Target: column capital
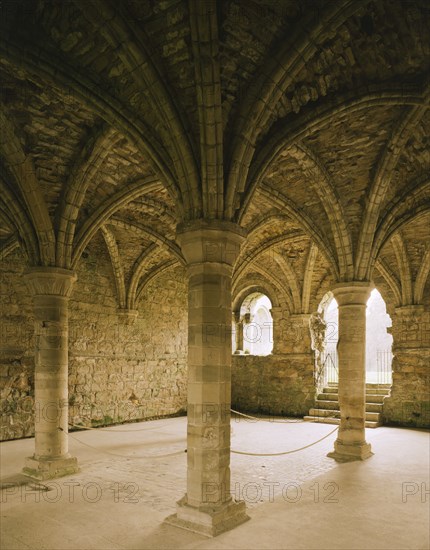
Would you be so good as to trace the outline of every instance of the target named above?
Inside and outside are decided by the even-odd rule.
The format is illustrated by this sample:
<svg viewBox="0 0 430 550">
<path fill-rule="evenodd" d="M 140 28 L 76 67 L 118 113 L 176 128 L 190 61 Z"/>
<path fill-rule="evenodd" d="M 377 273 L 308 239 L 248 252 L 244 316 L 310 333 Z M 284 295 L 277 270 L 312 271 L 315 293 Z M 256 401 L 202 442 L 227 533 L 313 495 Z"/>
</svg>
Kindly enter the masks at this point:
<svg viewBox="0 0 430 550">
<path fill-rule="evenodd" d="M 125 308 L 118 308 L 117 311 L 118 318 L 126 325 L 130 325 L 134 323 L 138 316 L 138 310 Z"/>
<path fill-rule="evenodd" d="M 339 306 L 348 305 L 366 305 L 366 304 L 371 292 L 375 288 L 374 283 L 357 281 L 353 281 L 349 282 L 335 284 L 331 289 L 336 300 Z"/>
<path fill-rule="evenodd" d="M 272 316 L 273 319 L 278 319 L 282 318 L 283 314 L 283 308 L 280 306 L 272 306 L 270 310 L 270 312 Z"/>
<path fill-rule="evenodd" d="M 73 285 L 77 280 L 77 276 L 74 271 L 56 267 L 35 267 L 27 270 L 23 275 L 29 289 L 33 296 L 45 295 L 51 295 L 65 297 L 69 297 L 72 291 Z"/>
<path fill-rule="evenodd" d="M 220 220 L 193 220 L 193 221 L 180 224 L 177 228 L 177 240 L 188 265 L 192 265 L 205 263 L 222 264 L 229 267 L 233 266 L 240 252 L 240 249 L 245 239 L 246 232 L 243 228 L 231 222 Z"/>
</svg>

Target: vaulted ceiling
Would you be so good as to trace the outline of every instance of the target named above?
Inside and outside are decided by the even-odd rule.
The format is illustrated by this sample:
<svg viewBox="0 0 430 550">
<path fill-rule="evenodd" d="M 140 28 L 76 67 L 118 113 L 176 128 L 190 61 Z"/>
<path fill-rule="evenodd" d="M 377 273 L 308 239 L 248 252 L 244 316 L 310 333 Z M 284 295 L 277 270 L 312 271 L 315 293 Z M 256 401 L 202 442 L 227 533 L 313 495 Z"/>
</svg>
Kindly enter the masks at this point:
<svg viewBox="0 0 430 550">
<path fill-rule="evenodd" d="M 177 223 L 204 217 L 234 221 L 249 231 L 247 241 L 236 267 L 235 286 L 261 279 L 283 294 L 292 313 L 312 310 L 312 295 L 320 295 L 330 282 L 382 278 L 394 305 L 430 302 L 428 280 L 430 267 L 429 86 L 430 10 L 425 0 L 125 0 L 53 1 L 2 1 L 0 58 L 1 100 L 1 167 L 0 233 L 3 255 L 20 245 L 30 265 L 47 265 L 76 269 L 85 248 L 102 236 L 110 256 L 121 308 L 134 308 L 141 282 L 159 272 L 184 262 L 174 237 Z"/>
</svg>

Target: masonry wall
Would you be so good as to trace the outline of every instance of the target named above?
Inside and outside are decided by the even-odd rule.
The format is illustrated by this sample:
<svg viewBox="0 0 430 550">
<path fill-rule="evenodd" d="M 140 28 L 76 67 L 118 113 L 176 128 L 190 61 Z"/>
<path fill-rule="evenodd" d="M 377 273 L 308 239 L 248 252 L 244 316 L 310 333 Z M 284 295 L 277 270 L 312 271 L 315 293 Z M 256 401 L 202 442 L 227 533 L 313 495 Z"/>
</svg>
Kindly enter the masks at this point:
<svg viewBox="0 0 430 550">
<path fill-rule="evenodd" d="M 0 263 L 0 439 L 5 440 L 34 435 L 34 341 L 33 334 L 34 330 L 32 312 L 32 301 L 21 275 L 25 267 L 19 250 L 16 250 Z"/>
<path fill-rule="evenodd" d="M 311 355 L 289 355 L 249 356 L 232 356 L 232 408 L 241 412 L 251 412 L 277 415 L 296 416 L 305 416 L 314 403 L 315 391 L 313 380 L 313 364 Z"/>
<path fill-rule="evenodd" d="M 390 397 L 385 399 L 383 412 L 385 424 L 425 428 L 430 428 L 430 398 L 429 394 L 430 380 L 430 308 L 427 304 L 418 306 L 407 306 L 396 308 L 392 316 L 393 352 L 394 356 L 392 364 L 393 376 L 393 382 Z"/>
<path fill-rule="evenodd" d="M 308 322 L 309 316 L 294 315 L 290 316 L 286 311 L 279 315 L 278 321 L 273 328 L 274 348 L 275 352 L 269 356 L 232 355 L 232 408 L 242 412 L 254 412 L 277 415 L 302 416 L 308 414 L 315 401 L 314 364 L 314 354 L 311 348 L 311 342 Z"/>
<path fill-rule="evenodd" d="M 183 269 L 170 270 L 152 281 L 144 291 L 138 306 L 139 314 L 133 324 L 128 324 L 118 315 L 114 284 L 108 258 L 100 249 L 90 249 L 79 265 L 78 278 L 70 300 L 69 313 L 69 416 L 71 424 L 88 426 L 107 425 L 119 422 L 186 413 L 186 355 L 187 299 Z M 31 301 L 21 275 L 26 266 L 17 251 L 0 264 L 1 288 L 1 339 L 0 344 L 1 440 L 33 436 L 34 408 L 34 378 L 33 325 Z"/>
</svg>

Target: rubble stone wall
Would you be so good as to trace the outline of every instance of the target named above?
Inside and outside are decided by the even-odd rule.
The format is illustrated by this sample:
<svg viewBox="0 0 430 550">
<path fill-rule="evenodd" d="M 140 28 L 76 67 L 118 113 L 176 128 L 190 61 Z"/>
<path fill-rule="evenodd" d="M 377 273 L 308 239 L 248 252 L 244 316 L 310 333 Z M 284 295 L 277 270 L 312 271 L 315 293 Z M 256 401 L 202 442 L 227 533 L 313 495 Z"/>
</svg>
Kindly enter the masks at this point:
<svg viewBox="0 0 430 550">
<path fill-rule="evenodd" d="M 91 262 L 91 258 L 81 261 L 77 280 L 69 304 L 69 423 L 87 426 L 107 425 L 119 422 L 186 413 L 187 294 L 183 268 L 172 269 L 156 278 L 145 288 L 138 305 L 139 312 L 137 318 L 129 324 L 118 313 L 113 279 L 109 264 L 101 261 Z M 31 299 L 21 275 L 25 267 L 18 251 L 7 257 L 7 262 L 1 262 L 1 331 L 0 350 L 1 440 L 9 440 L 34 435 L 34 354 L 32 304 Z"/>
<path fill-rule="evenodd" d="M 313 353 L 307 353 L 285 354 L 262 356 L 241 355 L 232 357 L 232 408 L 241 412 L 249 412 L 300 417 L 309 413 L 309 409 L 313 406 L 315 398 L 314 371 L 314 364 Z"/>
<path fill-rule="evenodd" d="M 392 317 L 393 351 L 394 356 L 392 365 L 393 375 L 393 382 L 390 397 L 385 399 L 383 412 L 385 424 L 425 428 L 430 428 L 430 399 L 428 390 L 430 383 L 430 307 L 422 306 L 407 306 L 396 308 L 395 313 Z"/>
</svg>

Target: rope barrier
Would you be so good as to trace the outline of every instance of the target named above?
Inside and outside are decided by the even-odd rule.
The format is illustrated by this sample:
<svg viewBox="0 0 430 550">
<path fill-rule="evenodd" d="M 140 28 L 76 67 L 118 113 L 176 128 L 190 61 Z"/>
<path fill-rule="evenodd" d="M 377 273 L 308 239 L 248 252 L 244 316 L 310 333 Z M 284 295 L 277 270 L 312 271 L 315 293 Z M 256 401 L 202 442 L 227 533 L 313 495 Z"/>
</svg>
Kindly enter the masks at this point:
<svg viewBox="0 0 430 550">
<path fill-rule="evenodd" d="M 69 424 L 69 427 L 77 428 L 83 430 L 93 430 L 109 432 L 126 433 L 132 433 L 136 432 L 145 431 L 155 430 L 163 427 L 166 425 L 151 427 L 153 428 L 142 428 L 133 430 L 133 429 L 130 430 L 114 429 L 106 427 L 95 427 L 85 426 L 73 424 Z M 240 416 L 261 421 L 273 423 L 287 424 L 307 422 L 304 420 L 270 420 L 263 418 L 257 417 L 250 415 L 231 409 L 230 410 L 231 412 Z"/>
<path fill-rule="evenodd" d="M 230 409 L 230 411 L 238 415 L 249 418 L 261 421 L 273 423 L 288 424 L 306 422 L 308 421 L 303 420 L 271 420 L 263 418 L 257 417 L 243 413 L 240 412 L 232 409 Z"/>
<path fill-rule="evenodd" d="M 311 447 L 326 439 L 339 429 L 339 425 L 337 427 L 321 438 L 314 442 L 300 448 L 282 452 L 274 453 L 253 453 L 231 449 L 231 453 L 248 456 L 268 457 L 273 456 L 282 456 L 295 453 Z M 150 455 L 144 456 L 140 455 L 124 455 L 101 450 L 93 446 L 83 442 L 72 434 L 69 433 L 70 436 L 83 445 L 100 452 L 114 456 L 124 458 L 154 459 L 161 458 L 167 458 L 173 456 L 177 456 L 187 452 L 187 450 L 178 451 L 171 453 L 160 455 Z M 231 409 L 231 412 L 250 418 L 253 418 L 259 420 L 265 420 L 255 417 Z M 128 430 L 109 430 L 107 431 L 119 432 L 126 431 L 124 432 L 146 431 L 150 429 Z M 84 429 L 91 429 L 100 430 L 100 428 L 86 428 L 72 424 L 70 426 L 83 428 Z M 278 423 L 284 423 L 282 424 L 293 423 L 286 421 L 278 421 Z"/>
<path fill-rule="evenodd" d="M 76 440 L 81 444 L 97 451 L 114 456 L 124 458 L 152 459 L 165 458 L 179 455 L 183 454 L 187 452 L 187 449 L 183 450 L 161 455 L 149 455 L 145 456 L 139 455 L 124 455 L 117 453 L 113 453 L 109 451 L 103 450 L 83 442 L 74 435 L 69 433 L 69 436 Z"/>
<path fill-rule="evenodd" d="M 340 428 L 337 426 L 336 428 L 326 435 L 318 440 L 312 443 L 300 448 L 288 451 L 276 453 L 251 453 L 243 451 L 236 451 L 231 448 L 231 453 L 250 456 L 279 456 L 286 455 L 301 451 L 306 449 L 312 446 L 317 444 L 327 438 Z"/>
<path fill-rule="evenodd" d="M 134 430 L 132 429 L 129 430 L 113 429 L 105 427 L 92 427 L 73 424 L 68 424 L 70 428 L 71 427 L 78 428 L 82 430 L 92 430 L 112 432 L 123 433 L 129 432 L 130 433 L 138 432 L 143 431 L 147 431 L 156 430 L 165 426 L 165 425 L 151 427 L 149 428 L 142 428 Z"/>
</svg>

